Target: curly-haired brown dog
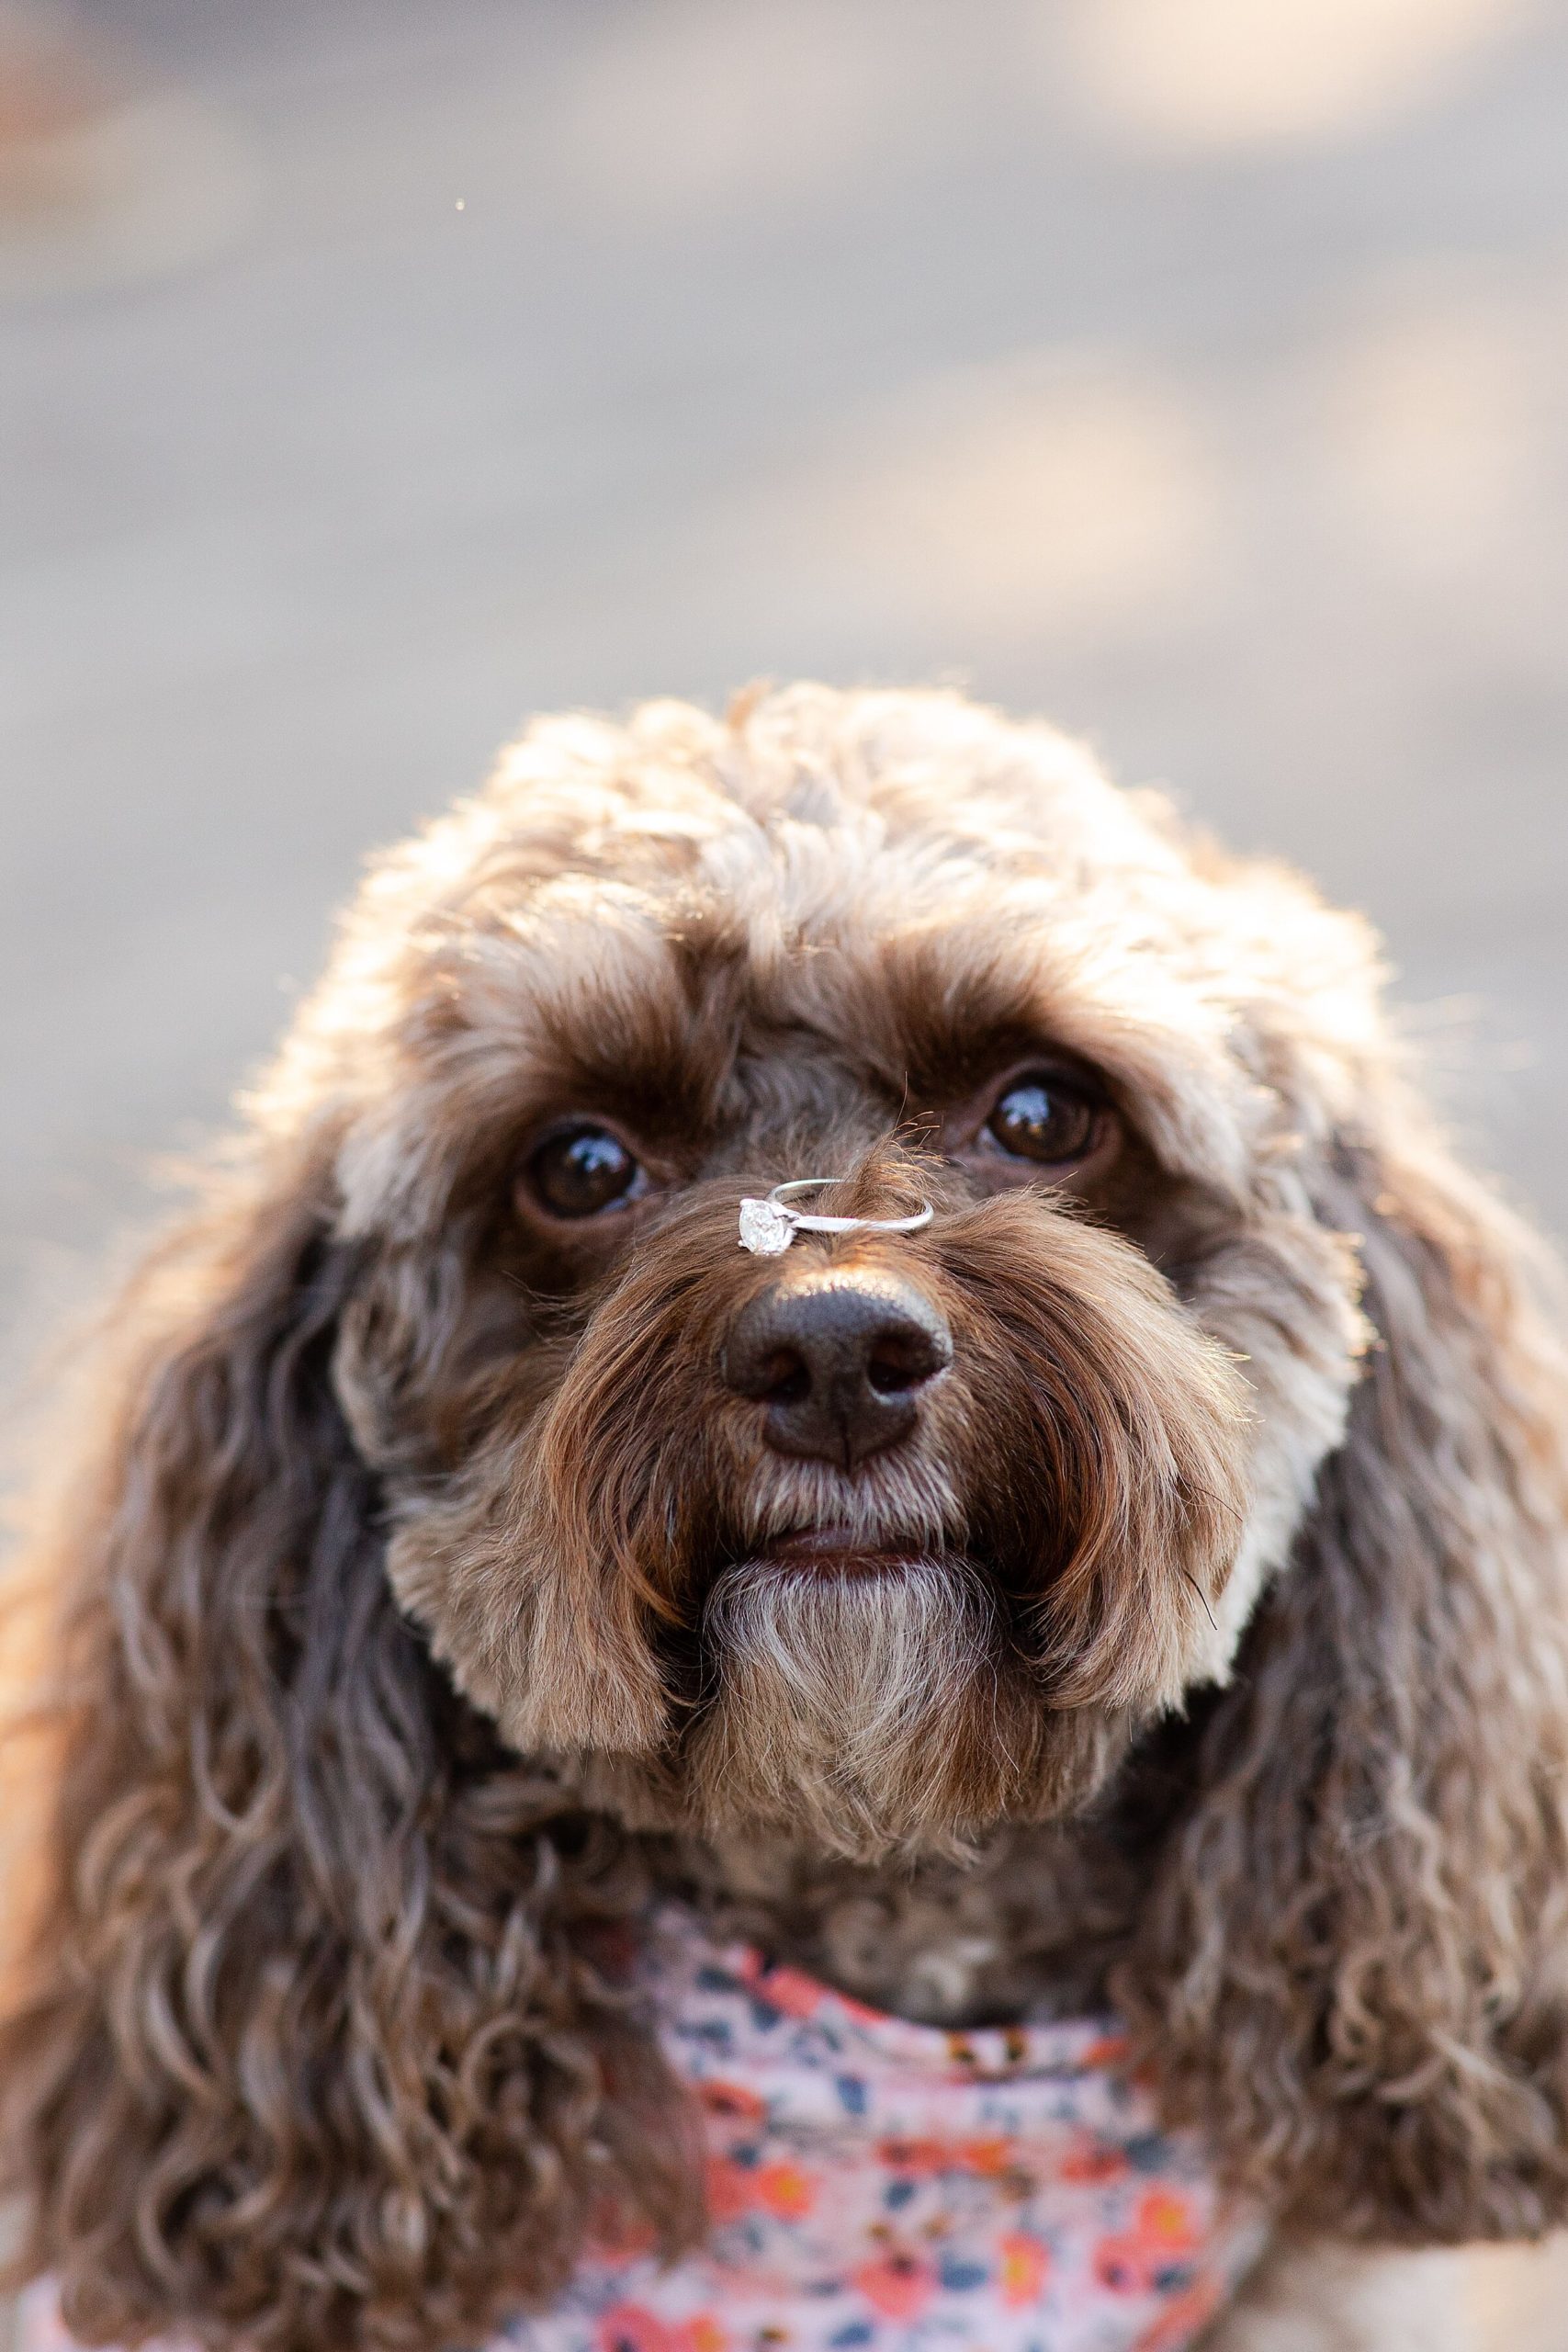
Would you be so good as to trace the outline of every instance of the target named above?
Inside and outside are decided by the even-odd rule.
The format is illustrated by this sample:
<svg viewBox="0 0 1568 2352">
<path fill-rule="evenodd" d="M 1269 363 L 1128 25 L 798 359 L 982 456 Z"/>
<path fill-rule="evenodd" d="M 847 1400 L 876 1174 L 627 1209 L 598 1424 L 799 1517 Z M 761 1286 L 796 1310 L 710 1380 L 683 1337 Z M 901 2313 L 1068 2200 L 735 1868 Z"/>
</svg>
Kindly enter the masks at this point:
<svg viewBox="0 0 1568 2352">
<path fill-rule="evenodd" d="M 723 724 L 678 705 L 536 727 L 480 796 L 378 865 L 202 1204 L 135 1279 L 111 1327 L 68 1488 L 31 1561 L 62 1600 L 50 1815 L 30 1940 L 0 2039 L 0 2153 L 27 2214 L 23 2267 L 54 2272 L 78 2337 L 434 2352 L 557 2291 L 606 2205 L 674 2251 L 703 2229 L 702 2198 L 672 2091 L 610 1932 L 665 1895 L 905 2016 L 955 2022 L 1072 2012 L 1111 1996 L 1143 2047 L 1168 2118 L 1205 2134 L 1220 2178 L 1266 2200 L 1286 2240 L 1423 2245 L 1541 2234 L 1568 2212 L 1568 1622 L 1563 1589 L 1565 1394 L 1528 1239 L 1451 1162 L 1396 1070 L 1367 933 L 1285 874 L 1184 840 L 1158 801 L 1113 792 L 1076 747 L 943 696 L 799 689 L 742 702 Z M 843 1170 L 851 1212 L 937 1211 L 921 1233 L 806 1238 L 772 1261 L 736 1247 L 741 1193 Z"/>
</svg>

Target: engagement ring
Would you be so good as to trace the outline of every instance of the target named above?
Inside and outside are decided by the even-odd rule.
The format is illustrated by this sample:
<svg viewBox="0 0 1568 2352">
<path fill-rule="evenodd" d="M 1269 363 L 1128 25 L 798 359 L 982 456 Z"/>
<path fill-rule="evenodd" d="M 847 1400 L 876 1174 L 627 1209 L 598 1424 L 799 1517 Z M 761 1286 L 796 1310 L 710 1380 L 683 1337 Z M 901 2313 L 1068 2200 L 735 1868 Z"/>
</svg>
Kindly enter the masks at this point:
<svg viewBox="0 0 1568 2352">
<path fill-rule="evenodd" d="M 931 1223 L 934 1211 L 929 1203 L 916 1215 L 895 1218 L 811 1215 L 786 1204 L 784 1195 L 824 1189 L 851 1181 L 841 1177 L 788 1181 L 774 1187 L 765 1198 L 745 1197 L 739 1205 L 739 1245 L 757 1255 L 776 1255 L 787 1250 L 796 1231 L 835 1233 L 861 1230 L 877 1232 L 911 1232 Z"/>
</svg>

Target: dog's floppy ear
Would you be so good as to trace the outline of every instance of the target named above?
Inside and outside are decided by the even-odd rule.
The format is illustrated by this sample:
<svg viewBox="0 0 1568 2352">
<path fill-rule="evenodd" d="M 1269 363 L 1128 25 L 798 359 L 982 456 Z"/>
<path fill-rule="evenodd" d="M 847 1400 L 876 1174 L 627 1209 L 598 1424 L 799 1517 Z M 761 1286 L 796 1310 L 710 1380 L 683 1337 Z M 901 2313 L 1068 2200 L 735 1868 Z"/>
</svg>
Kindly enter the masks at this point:
<svg viewBox="0 0 1568 2352">
<path fill-rule="evenodd" d="M 628 2024 L 625 1985 L 593 1961 L 596 1932 L 616 1916 L 615 1875 L 541 1774 L 501 1752 L 488 1729 L 447 1688 L 390 1601 L 373 1481 L 352 1444 L 331 1385 L 334 1329 L 355 1263 L 328 1236 L 308 1175 L 242 1186 L 174 1239 L 118 1309 L 114 1366 L 66 1513 L 34 1565 L 62 1587 L 61 1671 L 37 1919 L 0 2027 L 0 2165 L 25 2213 L 22 2267 L 57 2274 L 66 2324 L 85 2341 L 141 2341 L 157 2332 L 265 2352 L 440 2345 L 484 2332 L 507 2301 L 554 2289 L 590 2215 L 626 2213 L 671 2243 L 687 2223 L 676 2133 L 639 2122 L 667 2088 L 650 2043 Z"/>
<path fill-rule="evenodd" d="M 1166 1856 L 1129 1986 L 1174 2109 L 1205 2128 L 1231 2171 L 1315 2229 L 1407 2240 L 1531 2236 L 1568 2216 L 1568 1586 L 1565 1572 L 1567 1396 L 1552 1321 L 1553 1278 L 1536 1243 L 1448 1157 L 1416 1106 L 1393 1096 L 1324 1154 L 1313 1182 L 1318 1216 L 1359 1238 L 1372 1342 L 1342 1446 L 1325 1465 L 1296 1554 L 1258 1610 L 1230 1686 L 1185 1731 L 1196 1788 Z"/>
</svg>

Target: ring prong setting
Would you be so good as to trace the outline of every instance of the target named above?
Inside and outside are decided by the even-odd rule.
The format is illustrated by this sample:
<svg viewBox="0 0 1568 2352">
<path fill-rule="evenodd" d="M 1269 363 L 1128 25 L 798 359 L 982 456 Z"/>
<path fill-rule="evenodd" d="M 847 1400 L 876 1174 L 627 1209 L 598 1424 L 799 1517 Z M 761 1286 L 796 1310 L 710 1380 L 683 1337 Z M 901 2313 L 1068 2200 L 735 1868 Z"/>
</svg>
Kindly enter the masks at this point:
<svg viewBox="0 0 1568 2352">
<path fill-rule="evenodd" d="M 780 1255 L 789 1248 L 795 1229 L 795 1220 L 787 1210 L 769 1199 L 748 1197 L 741 1200 L 739 1212 L 739 1245 L 754 1254 L 764 1256 Z"/>
</svg>

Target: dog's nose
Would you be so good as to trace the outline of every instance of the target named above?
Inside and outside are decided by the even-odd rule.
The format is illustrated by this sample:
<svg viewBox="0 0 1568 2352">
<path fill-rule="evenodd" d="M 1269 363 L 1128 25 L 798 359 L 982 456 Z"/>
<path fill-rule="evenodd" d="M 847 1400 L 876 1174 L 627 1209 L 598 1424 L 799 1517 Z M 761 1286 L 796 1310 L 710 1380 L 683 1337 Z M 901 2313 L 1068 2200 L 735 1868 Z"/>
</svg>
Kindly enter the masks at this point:
<svg viewBox="0 0 1568 2352">
<path fill-rule="evenodd" d="M 945 1323 L 931 1303 L 911 1285 L 889 1274 L 832 1272 L 810 1281 L 776 1283 L 749 1303 L 737 1320 L 726 1351 L 725 1371 L 729 1386 L 744 1396 L 766 1401 L 763 1436 L 776 1453 L 832 1462 L 848 1469 L 905 1438 L 917 1423 L 919 1392 L 953 1362 L 953 1342 Z"/>
</svg>

